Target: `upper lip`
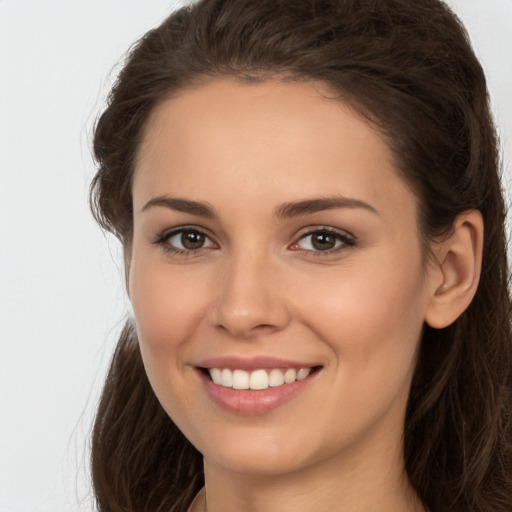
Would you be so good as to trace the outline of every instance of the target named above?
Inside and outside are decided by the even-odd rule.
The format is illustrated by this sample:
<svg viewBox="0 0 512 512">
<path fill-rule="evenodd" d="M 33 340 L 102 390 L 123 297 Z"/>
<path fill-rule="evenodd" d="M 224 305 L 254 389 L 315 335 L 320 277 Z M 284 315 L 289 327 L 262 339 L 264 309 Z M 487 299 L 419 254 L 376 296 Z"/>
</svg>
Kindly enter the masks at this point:
<svg viewBox="0 0 512 512">
<path fill-rule="evenodd" d="M 252 371 L 260 369 L 275 368 L 281 368 L 285 369 L 290 368 L 298 369 L 315 367 L 320 365 L 309 362 L 302 362 L 289 360 L 268 356 L 261 356 L 249 358 L 245 358 L 234 356 L 225 356 L 212 358 L 200 361 L 195 366 L 208 369 L 215 368 L 239 369 L 247 371 Z"/>
</svg>

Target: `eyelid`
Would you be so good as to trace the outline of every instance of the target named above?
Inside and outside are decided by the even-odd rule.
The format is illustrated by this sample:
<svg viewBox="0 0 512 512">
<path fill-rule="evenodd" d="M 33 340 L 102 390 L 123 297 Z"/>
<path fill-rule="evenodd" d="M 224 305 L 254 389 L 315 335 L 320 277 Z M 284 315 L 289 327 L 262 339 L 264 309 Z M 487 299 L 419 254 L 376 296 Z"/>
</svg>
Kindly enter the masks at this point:
<svg viewBox="0 0 512 512">
<path fill-rule="evenodd" d="M 294 251 L 305 253 L 316 256 L 328 256 L 356 245 L 356 237 L 347 231 L 330 226 L 318 225 L 301 229 L 294 239 L 295 241 L 287 247 Z M 160 246 L 166 251 L 174 254 L 188 256 L 196 255 L 206 250 L 210 250 L 213 248 L 218 248 L 218 244 L 208 230 L 202 227 L 195 225 L 182 225 L 166 229 L 156 236 L 152 243 Z M 193 249 L 181 248 L 169 243 L 169 239 L 186 231 L 193 231 L 202 234 L 209 241 L 209 245 Z M 301 240 L 318 233 L 327 233 L 335 237 L 340 243 L 336 244 L 333 248 L 324 250 L 314 249 L 304 249 L 298 246 Z"/>
<path fill-rule="evenodd" d="M 326 255 L 327 256 L 338 252 L 344 249 L 352 247 L 356 245 L 356 237 L 350 233 L 344 230 L 330 226 L 318 225 L 320 226 L 311 226 L 303 230 L 296 238 L 294 242 L 290 245 L 290 249 L 318 256 Z M 335 246 L 334 248 L 325 250 L 304 249 L 297 247 L 301 240 L 318 233 L 327 233 L 337 238 L 341 243 Z"/>
<path fill-rule="evenodd" d="M 158 234 L 152 242 L 155 245 L 161 246 L 166 252 L 181 255 L 195 255 L 202 251 L 218 247 L 217 243 L 207 229 L 201 227 L 196 225 L 182 225 L 167 229 Z M 211 243 L 207 246 L 206 246 L 195 249 L 189 249 L 177 247 L 169 243 L 170 238 L 187 231 L 192 231 L 204 235 L 207 240 Z"/>
</svg>

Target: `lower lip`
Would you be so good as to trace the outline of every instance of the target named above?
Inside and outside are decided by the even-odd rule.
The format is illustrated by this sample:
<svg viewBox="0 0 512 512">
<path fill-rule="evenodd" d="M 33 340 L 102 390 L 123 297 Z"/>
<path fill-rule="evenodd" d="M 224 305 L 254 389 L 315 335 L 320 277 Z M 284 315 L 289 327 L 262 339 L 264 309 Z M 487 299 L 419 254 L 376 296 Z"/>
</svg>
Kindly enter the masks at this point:
<svg viewBox="0 0 512 512">
<path fill-rule="evenodd" d="M 295 397 L 311 384 L 314 379 L 319 372 L 315 372 L 304 379 L 276 387 L 269 387 L 264 390 L 239 390 L 218 385 L 212 382 L 202 371 L 197 370 L 207 394 L 217 405 L 230 412 L 246 415 L 258 415 L 267 413 L 283 405 Z"/>
</svg>

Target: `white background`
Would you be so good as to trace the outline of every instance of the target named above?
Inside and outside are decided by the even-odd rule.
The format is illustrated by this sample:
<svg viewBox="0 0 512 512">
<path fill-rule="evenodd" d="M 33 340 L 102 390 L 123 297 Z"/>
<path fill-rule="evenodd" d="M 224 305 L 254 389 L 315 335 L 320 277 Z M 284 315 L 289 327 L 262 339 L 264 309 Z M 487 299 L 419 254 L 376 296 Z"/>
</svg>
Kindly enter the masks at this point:
<svg viewBox="0 0 512 512">
<path fill-rule="evenodd" d="M 0 0 L 0 512 L 61 512 L 94 510 L 88 483 L 88 443 L 94 406 L 126 305 L 117 243 L 104 237 L 93 222 L 87 203 L 88 186 L 94 171 L 89 147 L 92 127 L 125 49 L 148 29 L 162 21 L 179 0 Z M 487 72 L 492 101 L 501 136 L 507 182 L 512 176 L 512 0 L 450 0 L 450 4 L 466 23 L 476 50 Z M 509 199 L 512 185 L 506 184 Z"/>
</svg>

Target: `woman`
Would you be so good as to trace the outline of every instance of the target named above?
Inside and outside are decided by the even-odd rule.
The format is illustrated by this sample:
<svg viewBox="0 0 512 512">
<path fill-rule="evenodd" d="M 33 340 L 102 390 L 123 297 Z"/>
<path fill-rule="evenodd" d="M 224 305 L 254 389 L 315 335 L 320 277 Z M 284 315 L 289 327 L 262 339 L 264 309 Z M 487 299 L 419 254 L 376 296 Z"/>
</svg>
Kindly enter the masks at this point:
<svg viewBox="0 0 512 512">
<path fill-rule="evenodd" d="M 456 17 L 439 0 L 293 0 L 208 0 L 178 11 L 134 47 L 96 127 L 94 147 L 99 169 L 91 191 L 96 220 L 119 238 L 124 247 L 127 288 L 135 314 L 122 333 L 106 382 L 94 430 L 92 464 L 98 507 L 101 511 L 341 510 L 346 511 L 508 511 L 512 510 L 510 305 L 504 226 L 496 144 L 483 72 Z"/>
</svg>

